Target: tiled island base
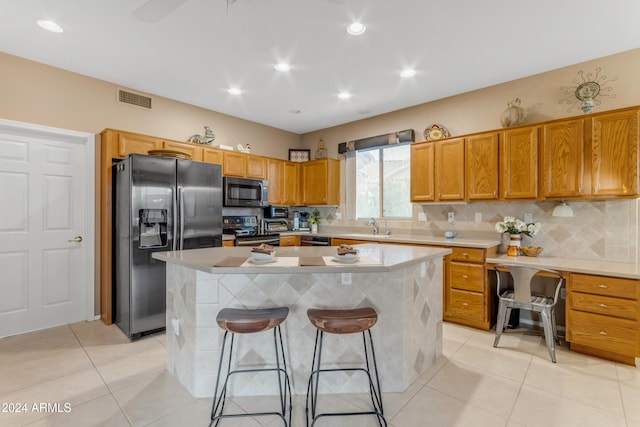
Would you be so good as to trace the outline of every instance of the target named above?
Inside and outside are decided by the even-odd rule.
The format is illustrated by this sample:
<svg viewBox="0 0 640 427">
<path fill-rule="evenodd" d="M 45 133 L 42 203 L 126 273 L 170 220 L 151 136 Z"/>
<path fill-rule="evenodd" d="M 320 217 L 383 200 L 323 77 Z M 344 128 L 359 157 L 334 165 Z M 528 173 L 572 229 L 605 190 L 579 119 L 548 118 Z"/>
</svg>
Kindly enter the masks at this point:
<svg viewBox="0 0 640 427">
<path fill-rule="evenodd" d="M 309 375 L 316 329 L 311 325 L 306 316 L 307 308 L 347 308 L 373 306 L 379 314 L 379 321 L 372 329 L 383 392 L 404 392 L 442 353 L 442 255 L 387 271 L 351 273 L 351 284 L 342 284 L 342 273 L 255 273 L 213 274 L 167 262 L 167 369 L 196 397 L 213 397 L 223 332 L 217 325 L 215 319 L 219 310 L 226 307 L 247 308 L 285 306 L 290 307 L 289 317 L 282 325 L 287 362 L 292 373 L 293 394 L 305 394 Z M 323 367 L 353 367 L 363 362 L 361 334 L 327 335 L 323 351 Z M 243 368 L 258 367 L 275 360 L 272 332 L 236 336 L 234 360 Z M 276 375 L 261 373 L 254 376 L 243 374 L 231 383 L 230 395 L 266 395 L 278 393 Z M 322 393 L 338 393 L 367 392 L 366 383 L 362 373 L 328 373 L 319 384 Z"/>
</svg>

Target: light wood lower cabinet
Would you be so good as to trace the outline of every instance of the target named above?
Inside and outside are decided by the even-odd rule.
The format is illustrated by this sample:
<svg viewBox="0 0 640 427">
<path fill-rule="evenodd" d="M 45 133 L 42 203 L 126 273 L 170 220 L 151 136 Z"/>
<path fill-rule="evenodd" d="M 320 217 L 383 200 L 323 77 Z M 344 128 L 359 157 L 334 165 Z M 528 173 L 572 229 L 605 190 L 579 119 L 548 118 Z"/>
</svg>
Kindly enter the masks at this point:
<svg viewBox="0 0 640 427">
<path fill-rule="evenodd" d="M 488 271 L 485 261 L 487 257 L 495 256 L 497 247 L 487 249 L 475 248 L 452 247 L 452 254 L 445 257 L 445 269 L 443 295 L 444 303 L 443 315 L 444 320 L 486 330 L 490 329 L 495 317 L 494 301 L 495 297 L 495 287 L 492 281 L 488 280 Z"/>
<path fill-rule="evenodd" d="M 566 321 L 567 328 L 566 339 L 570 344 L 571 350 L 589 354 L 627 364 L 635 365 L 635 357 L 640 355 L 639 327 L 640 289 L 640 280 L 627 279 L 571 273 L 568 281 Z"/>
<path fill-rule="evenodd" d="M 343 244 L 348 245 L 365 244 L 378 243 L 380 242 L 374 241 L 360 240 L 354 239 L 332 238 L 331 241 L 331 245 L 334 246 L 339 246 Z"/>
<path fill-rule="evenodd" d="M 235 244 L 234 240 L 223 240 L 222 245 L 224 247 L 231 247 L 235 246 Z"/>
<path fill-rule="evenodd" d="M 300 246 L 300 236 L 282 236 L 281 234 L 280 239 L 280 246 Z"/>
</svg>

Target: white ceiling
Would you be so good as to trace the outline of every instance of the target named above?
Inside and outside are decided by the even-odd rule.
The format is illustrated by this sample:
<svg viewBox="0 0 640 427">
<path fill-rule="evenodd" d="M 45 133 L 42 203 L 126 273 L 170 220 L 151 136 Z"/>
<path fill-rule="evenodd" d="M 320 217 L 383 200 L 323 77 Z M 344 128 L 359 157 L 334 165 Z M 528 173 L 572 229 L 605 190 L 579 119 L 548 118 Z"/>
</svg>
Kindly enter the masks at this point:
<svg viewBox="0 0 640 427">
<path fill-rule="evenodd" d="M 635 48 L 640 47 L 640 2 L 636 0 L 307 0 L 237 0 L 227 9 L 227 0 L 187 0 L 157 23 L 144 23 L 131 14 L 148 0 L 0 0 L 0 50 L 9 53 L 148 93 L 158 95 L 296 133 L 303 133 L 341 124 Z M 61 34 L 48 33 L 35 25 L 38 19 L 54 20 L 66 30 Z M 366 34 L 356 37 L 346 34 L 346 26 L 354 19 L 367 25 Z M 402 79 L 398 73 L 408 66 L 418 71 L 412 79 Z M 275 62 L 290 62 L 291 70 L 284 74 L 273 69 Z M 245 91 L 241 96 L 230 96 L 226 90 L 233 85 Z M 353 96 L 346 101 L 336 98 L 340 91 L 350 91 Z"/>
</svg>

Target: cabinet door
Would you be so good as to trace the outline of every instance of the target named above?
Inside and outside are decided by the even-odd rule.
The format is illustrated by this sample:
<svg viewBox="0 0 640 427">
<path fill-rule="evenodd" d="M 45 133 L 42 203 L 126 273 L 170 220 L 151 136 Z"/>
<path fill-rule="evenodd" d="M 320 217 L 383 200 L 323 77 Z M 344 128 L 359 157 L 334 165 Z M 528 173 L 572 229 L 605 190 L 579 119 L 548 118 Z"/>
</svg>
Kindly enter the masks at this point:
<svg viewBox="0 0 640 427">
<path fill-rule="evenodd" d="M 435 165 L 436 199 L 442 201 L 460 201 L 464 200 L 465 194 L 464 188 L 465 174 L 465 168 L 464 161 L 465 155 L 463 138 L 458 138 L 436 142 Z"/>
<path fill-rule="evenodd" d="M 538 127 L 527 127 L 503 131 L 500 140 L 501 178 L 500 182 L 501 194 L 501 199 L 526 199 L 537 198 L 538 194 Z"/>
<path fill-rule="evenodd" d="M 285 162 L 277 159 L 267 159 L 267 177 L 269 184 L 269 193 L 268 198 L 270 204 L 282 204 L 283 200 L 284 186 L 284 176 L 283 171 Z"/>
<path fill-rule="evenodd" d="M 227 151 L 223 152 L 223 175 L 230 176 L 245 177 L 246 173 L 247 158 L 246 154 L 242 153 Z"/>
<path fill-rule="evenodd" d="M 163 145 L 163 141 L 160 139 L 148 136 L 121 132 L 119 134 L 117 156 L 123 158 L 130 154 L 147 154 L 149 150 L 158 149 L 162 149 Z"/>
<path fill-rule="evenodd" d="M 300 204 L 300 164 L 295 162 L 284 161 L 283 166 L 283 179 L 282 200 L 283 204 L 290 206 Z"/>
<path fill-rule="evenodd" d="M 584 172 L 583 168 L 584 160 L 584 119 L 577 119 L 548 124 L 543 127 L 543 138 L 541 146 L 541 162 L 540 167 L 542 196 L 546 198 L 568 198 L 583 196 L 583 187 L 582 183 Z"/>
<path fill-rule="evenodd" d="M 334 159 L 324 159 L 301 163 L 302 201 L 302 205 L 339 205 L 339 194 L 340 176 L 339 161 Z"/>
<path fill-rule="evenodd" d="M 411 185 L 410 193 L 412 202 L 435 201 L 435 181 L 434 183 L 435 172 L 434 168 L 435 164 L 435 145 L 432 143 L 420 143 L 411 145 L 411 158 L 410 162 L 411 172 Z"/>
<path fill-rule="evenodd" d="M 634 109 L 614 113 L 594 115 L 591 120 L 592 125 L 591 164 L 591 191 L 593 196 L 636 196 L 638 192 L 638 110 Z"/>
<path fill-rule="evenodd" d="M 209 163 L 223 165 L 223 151 L 218 149 L 208 148 L 203 148 L 203 161 Z"/>
<path fill-rule="evenodd" d="M 246 177 L 250 178 L 261 179 L 266 179 L 267 177 L 266 162 L 264 157 L 258 156 L 246 155 Z"/>
<path fill-rule="evenodd" d="M 468 200 L 493 200 L 498 198 L 498 141 L 499 143 L 498 133 L 493 132 L 487 134 L 473 135 L 466 138 L 466 150 L 465 154 L 466 174 L 465 186 L 466 190 L 466 196 Z"/>
<path fill-rule="evenodd" d="M 190 144 L 171 141 L 166 141 L 166 139 L 163 143 L 163 148 L 165 149 L 174 150 L 178 151 L 185 152 L 191 155 L 191 160 L 198 161 L 202 161 L 203 157 L 203 147 L 199 147 L 194 144 Z"/>
</svg>

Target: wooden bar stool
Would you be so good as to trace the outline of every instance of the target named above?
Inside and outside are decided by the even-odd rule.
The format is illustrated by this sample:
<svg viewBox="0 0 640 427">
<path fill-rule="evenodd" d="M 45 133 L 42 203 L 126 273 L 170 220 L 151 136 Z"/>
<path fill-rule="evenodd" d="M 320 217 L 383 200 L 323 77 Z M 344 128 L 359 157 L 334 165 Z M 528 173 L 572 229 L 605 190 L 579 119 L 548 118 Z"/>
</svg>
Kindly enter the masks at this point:
<svg viewBox="0 0 640 427">
<path fill-rule="evenodd" d="M 289 310 L 286 306 L 262 309 L 244 309 L 224 308 L 218 314 L 216 320 L 219 326 L 225 330 L 219 364 L 211 415 L 211 422 L 209 426 L 217 426 L 221 419 L 260 416 L 279 416 L 286 427 L 290 426 L 291 420 L 292 401 L 290 383 L 286 363 L 280 325 L 288 316 Z M 278 379 L 280 406 L 279 411 L 232 414 L 223 414 L 228 384 L 231 375 L 251 372 L 276 372 Z M 232 369 L 232 359 L 235 334 L 245 334 L 262 332 L 273 329 L 273 336 L 275 352 L 276 368 L 247 369 Z M 227 340 L 230 333 L 230 343 L 228 355 L 227 372 L 222 389 L 219 388 L 220 384 L 222 367 Z"/>
<path fill-rule="evenodd" d="M 312 427 L 320 417 L 344 416 L 356 416 L 375 415 L 380 426 L 388 426 L 384 417 L 381 390 L 374 348 L 370 329 L 377 321 L 378 315 L 373 307 L 361 308 L 342 310 L 308 309 L 307 314 L 310 321 L 317 329 L 311 373 L 309 377 L 305 410 L 306 414 L 306 425 L 309 427 L 310 418 Z M 318 385 L 321 372 L 335 372 L 338 371 L 358 371 L 366 373 L 373 409 L 368 411 L 317 413 Z M 362 333 L 365 361 L 366 367 L 356 368 L 345 368 L 321 369 L 321 361 L 324 333 L 333 334 L 345 334 Z M 374 381 L 371 371 L 371 365 L 373 365 Z"/>
</svg>

